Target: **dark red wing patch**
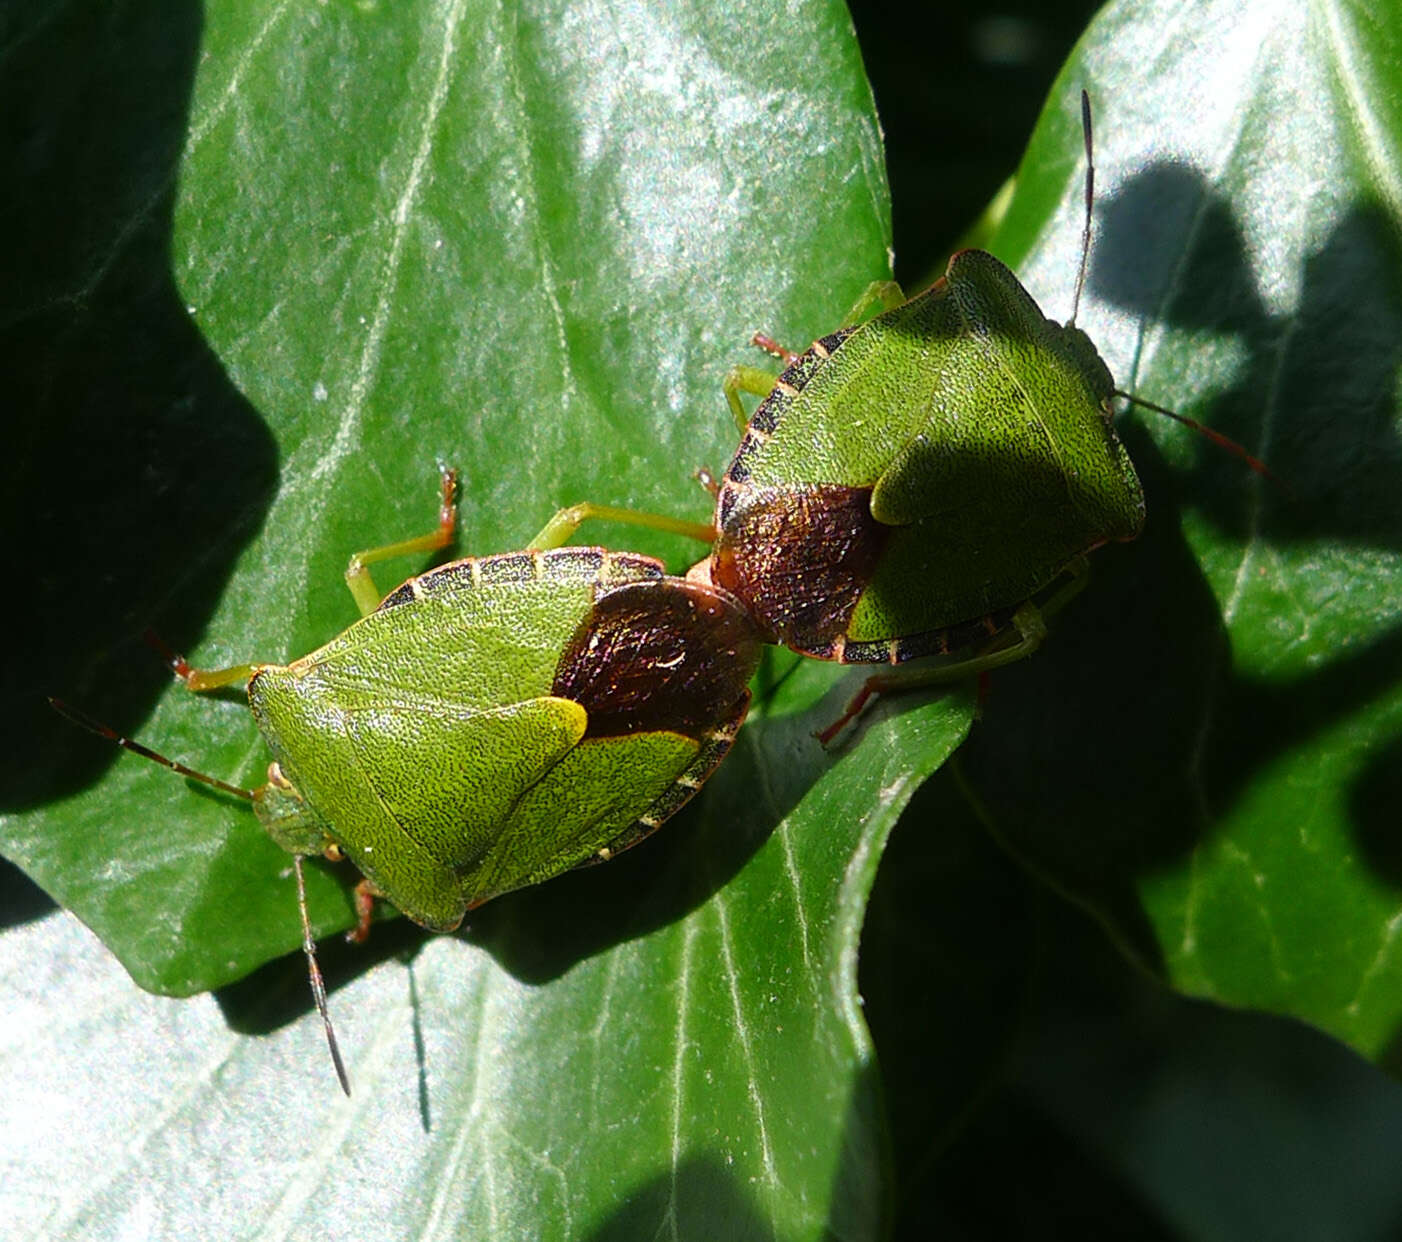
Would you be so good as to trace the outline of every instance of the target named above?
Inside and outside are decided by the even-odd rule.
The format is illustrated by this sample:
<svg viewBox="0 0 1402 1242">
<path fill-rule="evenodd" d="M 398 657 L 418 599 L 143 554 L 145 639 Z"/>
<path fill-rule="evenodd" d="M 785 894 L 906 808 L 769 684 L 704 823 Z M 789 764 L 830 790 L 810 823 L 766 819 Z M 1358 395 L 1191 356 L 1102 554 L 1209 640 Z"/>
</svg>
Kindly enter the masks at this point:
<svg viewBox="0 0 1402 1242">
<path fill-rule="evenodd" d="M 731 717 L 758 663 L 762 640 L 741 606 L 724 591 L 675 577 L 655 582 L 633 583 L 600 592 L 590 616 L 583 622 L 560 658 L 552 692 L 580 703 L 590 715 L 586 737 L 610 736 L 664 729 L 700 738 Z"/>
<path fill-rule="evenodd" d="M 714 548 L 711 571 L 713 581 L 732 592 L 750 609 L 764 631 L 785 646 L 816 654 L 831 646 L 832 640 L 844 632 L 864 589 L 869 585 L 890 532 L 870 512 L 871 489 L 812 484 L 801 489 L 739 488 Z"/>
</svg>

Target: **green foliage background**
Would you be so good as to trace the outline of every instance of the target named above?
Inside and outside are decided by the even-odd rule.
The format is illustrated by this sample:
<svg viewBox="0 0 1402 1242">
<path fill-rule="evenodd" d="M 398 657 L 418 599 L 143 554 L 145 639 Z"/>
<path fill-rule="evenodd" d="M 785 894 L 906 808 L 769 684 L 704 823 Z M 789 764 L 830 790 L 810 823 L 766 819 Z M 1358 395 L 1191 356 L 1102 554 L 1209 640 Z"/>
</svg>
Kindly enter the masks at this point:
<svg viewBox="0 0 1402 1242">
<path fill-rule="evenodd" d="M 96 11 L 55 3 L 10 19 L 6 49 L 5 356 L 14 413 L 6 485 L 19 633 L 7 669 L 3 850 L 104 943 L 12 879 L 0 949 L 3 1206 L 26 1236 L 413 1236 L 670 1237 L 1071 1236 L 1113 1221 L 1117 1237 L 1391 1237 L 1402 1206 L 1388 1160 L 1402 1134 L 1402 1101 L 1389 1077 L 1401 1014 L 1397 591 L 1398 23 L 1345 5 L 1112 5 L 1064 65 L 1021 166 L 1011 207 L 984 238 L 1056 318 L 1069 313 L 1083 183 L 1076 92 L 1097 103 L 1097 233 L 1082 320 L 1124 386 L 1205 419 L 1268 458 L 1289 488 L 1274 489 L 1176 427 L 1126 419 L 1152 510 L 1143 540 L 1098 554 L 1092 581 L 1036 660 L 998 675 L 973 732 L 966 695 L 888 701 L 833 755 L 810 742 L 855 685 L 854 675 L 772 655 L 741 743 L 694 807 L 633 855 L 493 903 L 451 939 L 384 924 L 368 954 L 326 945 L 333 1003 L 357 1094 L 339 1098 L 307 1003 L 286 861 L 238 806 L 155 772 L 52 719 L 39 696 L 57 692 L 143 740 L 233 781 L 256 782 L 266 758 L 238 697 L 199 700 L 173 689 L 139 641 L 148 624 L 204 664 L 300 654 L 354 617 L 338 577 L 348 551 L 422 530 L 432 518 L 437 457 L 464 472 L 463 552 L 519 546 L 556 506 L 585 497 L 705 517 L 691 468 L 724 463 L 732 443 L 718 381 L 756 327 L 797 343 L 831 327 L 868 279 L 886 275 L 892 233 L 877 117 L 847 13 L 835 3 L 493 6 L 450 3 Z M 858 14 L 882 107 L 945 100 L 921 138 L 967 204 L 986 200 L 969 148 L 997 152 L 995 123 L 1030 88 L 998 64 L 1046 27 L 968 23 L 961 40 L 882 21 Z M 897 162 L 897 233 L 947 249 L 975 209 L 939 226 L 910 205 L 936 176 Z M 313 914 L 322 935 L 351 921 L 343 876 L 315 874 Z M 686 563 L 685 544 L 602 528 L 593 537 Z"/>
</svg>

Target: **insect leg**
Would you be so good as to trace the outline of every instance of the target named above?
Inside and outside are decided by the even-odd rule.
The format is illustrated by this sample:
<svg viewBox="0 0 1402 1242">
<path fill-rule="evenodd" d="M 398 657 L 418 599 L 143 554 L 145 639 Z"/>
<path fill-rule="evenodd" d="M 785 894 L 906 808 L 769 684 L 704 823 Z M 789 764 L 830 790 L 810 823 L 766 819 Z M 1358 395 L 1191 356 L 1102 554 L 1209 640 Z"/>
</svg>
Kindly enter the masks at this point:
<svg viewBox="0 0 1402 1242">
<path fill-rule="evenodd" d="M 263 665 L 258 663 L 241 664 L 218 669 L 200 669 L 192 667 L 183 656 L 175 652 L 152 630 L 147 629 L 143 637 L 148 646 L 152 647 L 175 676 L 191 691 L 204 692 L 227 686 L 247 683 Z"/>
<path fill-rule="evenodd" d="M 353 889 L 353 899 L 357 917 L 357 926 L 346 933 L 346 940 L 356 944 L 365 944 L 369 938 L 375 899 L 381 895 L 368 879 L 362 878 Z"/>
<path fill-rule="evenodd" d="M 910 667 L 894 672 L 869 676 L 839 717 L 814 736 L 825 747 L 850 723 L 863 713 L 871 700 L 878 695 L 906 691 L 965 679 L 1022 659 L 1032 654 L 1043 642 L 1046 632 L 1041 610 L 1032 604 L 1025 604 L 1013 615 L 1012 640 L 1005 639 L 994 648 L 955 662 L 922 667 Z"/>
<path fill-rule="evenodd" d="M 838 719 L 815 735 L 824 747 L 864 711 L 874 696 L 960 680 L 1024 659 L 1034 653 L 1042 644 L 1047 634 L 1046 619 L 1057 612 L 1084 587 L 1088 579 L 1086 559 L 1078 558 L 1066 566 L 1067 581 L 1059 584 L 1040 603 L 1026 602 L 1013 613 L 1011 628 L 984 648 L 965 658 L 924 667 L 916 666 L 868 677 Z"/>
<path fill-rule="evenodd" d="M 584 522 L 590 520 L 608 520 L 681 535 L 709 544 L 715 541 L 715 528 L 710 524 L 625 508 L 582 502 L 558 511 L 527 546 L 527 550 L 538 551 L 560 547 L 570 539 Z"/>
<path fill-rule="evenodd" d="M 747 365 L 731 366 L 725 377 L 722 387 L 738 428 L 743 433 L 748 424 L 749 418 L 740 399 L 741 392 L 763 397 L 772 391 L 777 381 L 776 376 L 760 368 Z"/>
<path fill-rule="evenodd" d="M 441 494 L 438 523 L 435 529 L 427 534 L 355 553 L 351 558 L 345 573 L 346 582 L 362 615 L 367 616 L 377 608 L 382 597 L 371 576 L 368 565 L 393 557 L 437 551 L 449 546 L 454 539 L 456 520 L 456 470 L 440 464 Z"/>
<path fill-rule="evenodd" d="M 878 280 L 870 283 L 860 296 L 841 323 L 840 327 L 849 327 L 859 323 L 869 316 L 875 307 L 878 312 L 893 309 L 908 300 L 899 283 L 891 280 Z"/>
</svg>

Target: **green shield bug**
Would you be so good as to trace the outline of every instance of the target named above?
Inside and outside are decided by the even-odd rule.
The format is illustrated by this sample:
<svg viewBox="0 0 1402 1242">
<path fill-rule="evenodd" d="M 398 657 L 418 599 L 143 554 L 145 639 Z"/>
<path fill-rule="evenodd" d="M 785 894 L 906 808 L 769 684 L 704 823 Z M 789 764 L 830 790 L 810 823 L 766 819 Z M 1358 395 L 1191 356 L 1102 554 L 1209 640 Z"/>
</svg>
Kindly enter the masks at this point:
<svg viewBox="0 0 1402 1242">
<path fill-rule="evenodd" d="M 1144 499 L 1134 467 L 1110 424 L 1114 381 L 1084 332 L 1048 321 L 1008 268 L 983 251 L 964 251 L 951 258 L 945 276 L 927 291 L 857 326 L 826 336 L 793 361 L 754 412 L 719 488 L 710 578 L 742 599 L 766 634 L 805 655 L 851 663 L 891 663 L 968 648 L 1011 626 L 1015 610 L 1058 578 L 1074 560 L 1106 542 L 1135 538 L 1143 524 Z"/>
<path fill-rule="evenodd" d="M 202 672 L 175 658 L 173 668 L 192 690 L 247 682 L 249 705 L 273 756 L 266 784 L 250 792 L 193 771 L 115 734 L 60 703 L 59 710 L 134 751 L 249 800 L 271 838 L 295 857 L 301 895 L 301 857 L 351 858 L 365 878 L 358 892 L 363 935 L 373 897 L 380 895 L 425 929 L 450 932 L 470 909 L 496 896 L 612 856 L 641 840 L 684 804 L 720 763 L 744 717 L 761 643 L 745 610 L 723 588 L 666 575 L 653 558 L 592 548 L 549 548 L 453 561 L 408 580 L 381 600 L 367 570 L 372 560 L 445 546 L 452 534 L 451 476 L 445 476 L 445 502 L 438 532 L 353 557 L 347 578 L 364 616 L 345 632 L 301 659 Z M 327 1016 L 302 896 L 304 938 L 319 1010 Z M 328 1022 L 327 1029 L 343 1087 L 347 1082 Z"/>
<path fill-rule="evenodd" d="M 1081 93 L 1087 170 L 1081 262 L 1071 318 L 1063 325 L 1047 318 L 1011 270 L 983 250 L 957 252 L 933 287 L 908 300 L 891 281 L 872 285 L 842 327 L 798 355 L 759 335 L 754 341 L 788 363 L 780 377 L 752 367 L 732 367 L 723 387 L 743 437 L 716 490 L 712 553 L 690 576 L 726 589 L 742 602 L 765 637 L 808 656 L 845 663 L 900 665 L 926 655 L 946 657 L 936 664 L 871 678 L 840 718 L 818 736 L 825 743 L 858 714 L 872 693 L 971 675 L 1030 655 L 1045 637 L 1044 619 L 1083 585 L 1085 556 L 1102 545 L 1137 538 L 1145 517 L 1144 496 L 1134 465 L 1112 426 L 1117 396 L 1181 420 L 1261 467 L 1236 445 L 1194 421 L 1119 390 L 1091 339 L 1074 324 L 1089 250 L 1094 176 L 1089 99 Z M 556 518 L 566 526 L 601 510 L 585 504 Z M 747 418 L 741 392 L 763 397 Z M 626 520 L 661 526 L 655 515 L 637 514 Z"/>
<path fill-rule="evenodd" d="M 1082 557 L 1105 543 L 1134 539 L 1143 527 L 1145 498 L 1133 465 L 1113 426 L 1114 380 L 1091 340 L 1071 319 L 1063 325 L 1047 318 L 1011 271 L 986 251 L 966 250 L 953 255 L 941 280 L 908 301 L 892 283 L 872 285 L 845 326 L 798 355 L 779 350 L 789 364 L 778 380 L 752 368 L 733 368 L 725 392 L 744 435 L 719 485 L 708 579 L 739 596 L 765 634 L 806 655 L 847 663 L 898 664 L 931 654 L 956 658 L 904 680 L 931 680 L 978 671 L 1031 654 L 1045 634 L 1040 611 L 1056 607 L 1079 586 Z M 1093 182 L 1089 102 L 1082 94 L 1087 159 L 1086 218 L 1077 304 L 1088 250 Z M 746 421 L 739 392 L 759 392 L 764 398 Z M 886 309 L 861 323 L 861 312 L 879 301 Z M 896 683 L 874 678 L 861 696 Z M 861 709 L 857 700 L 827 737 Z"/>
</svg>

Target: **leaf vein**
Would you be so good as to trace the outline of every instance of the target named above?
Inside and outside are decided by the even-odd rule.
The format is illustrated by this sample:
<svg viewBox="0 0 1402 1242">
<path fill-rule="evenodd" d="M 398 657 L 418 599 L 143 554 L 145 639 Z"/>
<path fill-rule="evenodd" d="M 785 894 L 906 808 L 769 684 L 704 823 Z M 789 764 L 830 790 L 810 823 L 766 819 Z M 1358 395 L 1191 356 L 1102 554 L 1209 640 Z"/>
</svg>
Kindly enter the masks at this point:
<svg viewBox="0 0 1402 1242">
<path fill-rule="evenodd" d="M 452 85 L 457 38 L 467 0 L 455 0 L 446 15 L 437 71 L 419 132 L 418 142 L 392 215 L 389 248 L 383 263 L 375 305 L 351 390 L 332 444 L 311 471 L 315 481 L 337 466 L 354 448 L 371 381 L 378 370 L 393 309 L 391 303 L 406 240 L 410 215 L 419 197 L 438 124 Z"/>
</svg>

